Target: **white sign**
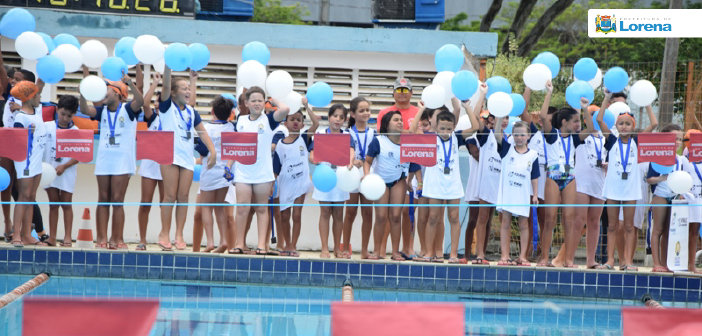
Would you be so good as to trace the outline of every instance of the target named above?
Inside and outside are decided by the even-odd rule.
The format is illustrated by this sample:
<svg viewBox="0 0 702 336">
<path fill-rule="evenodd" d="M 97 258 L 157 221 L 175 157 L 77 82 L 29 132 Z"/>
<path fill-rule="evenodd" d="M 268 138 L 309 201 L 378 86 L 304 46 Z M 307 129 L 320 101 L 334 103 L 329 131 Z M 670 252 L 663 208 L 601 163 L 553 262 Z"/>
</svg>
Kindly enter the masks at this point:
<svg viewBox="0 0 702 336">
<path fill-rule="evenodd" d="M 687 201 L 682 200 L 673 200 L 671 210 L 671 218 L 669 230 L 669 236 L 667 260 L 667 265 L 670 270 L 675 271 L 687 271 L 688 263 L 688 238 L 689 234 L 688 211 L 689 210 Z"/>
<path fill-rule="evenodd" d="M 702 37 L 702 20 L 698 20 L 702 15 L 702 9 L 589 9 L 588 14 L 587 28 L 589 37 L 594 38 L 656 38 L 679 37 Z"/>
</svg>

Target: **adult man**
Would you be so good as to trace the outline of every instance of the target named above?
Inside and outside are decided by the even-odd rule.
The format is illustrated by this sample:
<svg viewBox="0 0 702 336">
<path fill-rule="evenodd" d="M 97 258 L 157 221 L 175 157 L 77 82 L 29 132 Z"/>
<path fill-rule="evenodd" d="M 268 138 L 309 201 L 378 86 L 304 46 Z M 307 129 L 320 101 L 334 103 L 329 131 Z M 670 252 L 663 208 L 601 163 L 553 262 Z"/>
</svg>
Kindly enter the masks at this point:
<svg viewBox="0 0 702 336">
<path fill-rule="evenodd" d="M 380 130 L 380 122 L 385 114 L 390 111 L 398 111 L 401 113 L 403 121 L 403 129 L 408 130 L 411 122 L 419 109 L 410 103 L 413 94 L 411 80 L 404 78 L 399 78 L 394 82 L 393 91 L 393 97 L 396 103 L 392 106 L 384 109 L 379 112 L 377 119 L 377 129 Z"/>
</svg>

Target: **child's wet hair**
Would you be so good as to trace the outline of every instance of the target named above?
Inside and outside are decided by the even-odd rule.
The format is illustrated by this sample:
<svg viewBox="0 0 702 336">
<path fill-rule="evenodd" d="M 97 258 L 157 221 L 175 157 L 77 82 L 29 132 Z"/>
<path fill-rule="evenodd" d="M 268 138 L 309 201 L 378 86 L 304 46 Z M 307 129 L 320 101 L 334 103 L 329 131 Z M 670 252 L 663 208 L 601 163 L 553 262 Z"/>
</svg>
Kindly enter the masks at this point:
<svg viewBox="0 0 702 336">
<path fill-rule="evenodd" d="M 358 109 L 358 105 L 362 102 L 367 102 L 370 106 L 370 102 L 363 97 L 359 96 L 354 98 L 350 101 L 350 104 L 349 111 L 356 113 Z M 355 124 L 355 119 L 353 116 L 349 116 L 348 124 L 348 128 L 352 128 Z"/>
<path fill-rule="evenodd" d="M 553 128 L 558 129 L 562 127 L 564 121 L 570 121 L 573 117 L 577 116 L 578 112 L 574 109 L 569 107 L 562 108 L 552 115 L 551 123 Z"/>
<path fill-rule="evenodd" d="M 379 130 L 378 130 L 380 134 L 387 134 L 388 132 L 388 126 L 390 122 L 390 121 L 395 114 L 397 114 L 401 116 L 401 112 L 396 110 L 387 112 L 383 117 L 382 117 L 380 126 Z"/>
<path fill-rule="evenodd" d="M 437 124 L 441 121 L 448 121 L 454 124 L 456 123 L 455 115 L 452 113 L 444 110 L 436 109 L 440 111 L 437 116 L 436 120 Z"/>
<path fill-rule="evenodd" d="M 227 120 L 231 116 L 231 112 L 234 107 L 234 102 L 229 99 L 219 96 L 213 100 L 212 105 L 213 113 L 218 120 Z"/>
<path fill-rule="evenodd" d="M 247 90 L 245 96 L 247 101 L 250 100 L 251 95 L 255 93 L 258 93 L 262 95 L 264 100 L 266 99 L 266 95 L 264 90 L 261 88 L 257 86 L 253 86 Z"/>
<path fill-rule="evenodd" d="M 61 109 L 65 109 L 69 111 L 69 112 L 73 114 L 76 113 L 79 107 L 79 101 L 77 97 L 70 95 L 64 95 L 59 98 L 57 105 L 57 110 Z"/>
</svg>

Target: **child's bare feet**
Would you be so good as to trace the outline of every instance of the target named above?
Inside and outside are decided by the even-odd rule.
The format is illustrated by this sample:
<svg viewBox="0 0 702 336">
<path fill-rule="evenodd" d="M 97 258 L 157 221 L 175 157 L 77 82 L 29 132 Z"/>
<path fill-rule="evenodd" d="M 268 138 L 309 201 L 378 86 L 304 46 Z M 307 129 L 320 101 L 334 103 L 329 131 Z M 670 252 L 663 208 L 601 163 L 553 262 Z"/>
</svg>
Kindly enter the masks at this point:
<svg viewBox="0 0 702 336">
<path fill-rule="evenodd" d="M 206 253 L 208 253 L 214 250 L 216 248 L 212 245 L 207 245 L 206 248 L 201 251 L 201 252 Z"/>
</svg>

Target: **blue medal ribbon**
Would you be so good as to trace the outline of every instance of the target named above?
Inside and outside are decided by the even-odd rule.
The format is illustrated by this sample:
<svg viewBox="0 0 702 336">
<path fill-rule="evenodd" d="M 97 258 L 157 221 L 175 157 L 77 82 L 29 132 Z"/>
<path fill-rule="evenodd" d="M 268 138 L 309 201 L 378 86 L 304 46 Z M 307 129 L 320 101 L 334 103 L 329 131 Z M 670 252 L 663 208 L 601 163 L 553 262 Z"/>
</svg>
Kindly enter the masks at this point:
<svg viewBox="0 0 702 336">
<path fill-rule="evenodd" d="M 122 104 L 121 102 L 118 108 L 114 113 L 115 113 L 114 120 L 111 118 L 110 114 L 111 112 L 107 106 L 105 106 L 105 110 L 107 111 L 107 115 L 108 125 L 110 132 L 110 137 L 113 138 L 115 137 L 115 132 L 117 117 L 121 108 Z"/>
<path fill-rule="evenodd" d="M 603 160 L 602 159 L 601 155 L 603 146 L 603 141 L 601 138 L 593 136 L 595 150 L 597 155 L 597 160 L 599 161 Z M 599 139 L 599 147 L 597 143 L 597 142 Z M 594 140 L 595 139 L 597 139 L 597 140 Z"/>
<path fill-rule="evenodd" d="M 359 133 L 355 125 L 351 128 L 355 133 L 357 140 L 359 144 L 359 153 L 361 158 L 365 160 L 365 156 L 367 144 L 366 142 L 369 128 L 367 127 L 365 128 L 364 135 L 364 140 L 362 143 L 360 140 Z"/>
<path fill-rule="evenodd" d="M 445 168 L 449 168 L 450 159 L 452 150 L 452 141 L 453 137 L 450 137 L 449 144 L 449 148 L 448 153 L 447 153 L 445 145 L 445 141 L 442 141 L 444 140 L 440 138 L 441 143 L 443 148 L 445 160 Z"/>
<path fill-rule="evenodd" d="M 178 104 L 174 104 L 176 107 L 179 113 L 179 115 L 181 119 L 186 125 L 186 130 L 187 132 L 191 131 L 193 118 L 189 118 L 189 119 L 190 120 L 186 121 L 180 109 L 177 105 Z M 188 114 L 190 114 L 190 112 L 186 105 L 185 110 Z"/>
<path fill-rule="evenodd" d="M 627 142 L 626 156 L 624 155 L 623 146 L 621 138 L 619 138 L 618 141 L 619 148 L 620 152 L 621 162 L 623 166 L 623 174 L 627 174 L 626 170 L 628 163 L 630 148 L 631 143 L 634 139 L 629 139 L 628 144 Z"/>
<path fill-rule="evenodd" d="M 557 133 L 557 134 L 560 139 L 565 155 L 565 165 L 569 167 L 569 158 L 571 150 L 571 145 L 570 136 L 568 136 L 567 147 L 566 146 L 566 142 L 563 137 L 561 137 L 560 131 L 556 129 Z"/>
</svg>

